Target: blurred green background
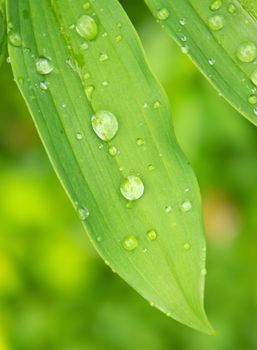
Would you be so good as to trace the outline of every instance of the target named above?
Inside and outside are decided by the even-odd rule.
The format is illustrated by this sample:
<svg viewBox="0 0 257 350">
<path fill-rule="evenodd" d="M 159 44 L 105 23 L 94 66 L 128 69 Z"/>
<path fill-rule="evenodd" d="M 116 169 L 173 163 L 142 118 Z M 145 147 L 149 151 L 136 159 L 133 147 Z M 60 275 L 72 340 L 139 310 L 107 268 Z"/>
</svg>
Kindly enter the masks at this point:
<svg viewBox="0 0 257 350">
<path fill-rule="evenodd" d="M 49 163 L 24 103 L 12 79 L 10 65 L 4 63 L 0 71 L 0 240 L 0 350 L 135 350 L 139 349 L 158 350 L 248 350 L 257 349 L 257 150 L 257 129 L 244 119 L 224 101 L 180 50 L 156 24 L 143 4 L 137 0 L 123 0 L 122 2 L 139 33 L 153 71 L 160 80 L 167 92 L 171 102 L 175 128 L 179 142 L 190 160 L 198 177 L 204 201 L 208 249 L 206 293 L 206 306 L 209 317 L 217 331 L 217 336 L 211 337 L 200 334 L 177 323 L 154 309 L 107 267 L 94 251 Z"/>
</svg>

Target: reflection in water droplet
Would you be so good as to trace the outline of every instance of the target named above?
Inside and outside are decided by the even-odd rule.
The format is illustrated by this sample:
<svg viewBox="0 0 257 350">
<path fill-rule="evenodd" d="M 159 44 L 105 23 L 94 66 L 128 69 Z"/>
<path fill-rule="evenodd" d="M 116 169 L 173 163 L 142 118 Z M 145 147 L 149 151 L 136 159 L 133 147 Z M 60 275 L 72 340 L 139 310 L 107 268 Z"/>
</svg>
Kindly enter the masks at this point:
<svg viewBox="0 0 257 350">
<path fill-rule="evenodd" d="M 130 236 L 125 237 L 122 242 L 122 244 L 123 248 L 124 248 L 129 251 L 132 251 L 137 248 L 138 244 L 138 242 L 137 238 L 133 235 L 128 235 Z"/>
<path fill-rule="evenodd" d="M 36 69 L 38 73 L 42 75 L 46 75 L 52 72 L 53 70 L 53 65 L 51 61 L 47 58 L 43 57 L 39 57 L 36 61 Z"/>
<path fill-rule="evenodd" d="M 142 181 L 139 177 L 133 175 L 129 175 L 131 176 L 126 177 L 122 183 L 120 187 L 120 190 L 123 196 L 127 199 L 131 201 L 141 198 L 144 192 L 144 185 Z"/>
<path fill-rule="evenodd" d="M 160 20 L 166 20 L 169 16 L 169 11 L 165 8 L 160 9 L 157 13 L 157 18 Z"/>
<path fill-rule="evenodd" d="M 208 21 L 208 25 L 211 30 L 213 31 L 217 31 L 221 30 L 224 26 L 224 18 L 222 16 L 218 15 L 213 15 L 215 16 L 210 17 Z"/>
<path fill-rule="evenodd" d="M 76 24 L 76 30 L 79 35 L 84 38 L 88 40 L 94 40 L 96 37 L 98 33 L 98 27 L 94 19 L 91 17 L 87 15 L 82 15 L 78 20 Z"/>
<path fill-rule="evenodd" d="M 157 238 L 157 232 L 154 230 L 149 230 L 147 233 L 148 239 L 152 241 L 156 240 Z"/>
<path fill-rule="evenodd" d="M 118 123 L 117 119 L 114 114 L 108 111 L 98 111 L 92 116 L 91 121 L 94 132 L 96 133 L 98 137 L 104 141 L 109 141 L 114 138 L 118 130 Z"/>
<path fill-rule="evenodd" d="M 188 200 L 184 201 L 181 203 L 181 209 L 183 212 L 187 212 L 191 210 L 192 209 L 192 205 L 190 201 Z"/>
<path fill-rule="evenodd" d="M 237 55 L 238 59 L 242 62 L 248 63 L 253 61 L 256 57 L 256 53 L 257 51 L 256 46 L 253 42 L 249 41 L 248 41 L 241 43 L 237 50 Z"/>
</svg>

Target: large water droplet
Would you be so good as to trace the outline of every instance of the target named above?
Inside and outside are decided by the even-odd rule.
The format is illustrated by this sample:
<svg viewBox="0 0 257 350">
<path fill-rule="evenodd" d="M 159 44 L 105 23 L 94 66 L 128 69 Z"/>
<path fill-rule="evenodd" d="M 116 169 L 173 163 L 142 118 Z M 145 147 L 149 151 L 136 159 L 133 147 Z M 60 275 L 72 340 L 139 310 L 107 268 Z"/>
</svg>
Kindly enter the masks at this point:
<svg viewBox="0 0 257 350">
<path fill-rule="evenodd" d="M 157 238 L 157 232 L 154 230 L 149 230 L 147 233 L 148 239 L 152 241 L 156 240 Z"/>
<path fill-rule="evenodd" d="M 160 9 L 157 13 L 157 18 L 160 20 L 166 20 L 169 16 L 169 11 L 165 8 Z"/>
<path fill-rule="evenodd" d="M 217 31 L 221 30 L 224 26 L 224 18 L 222 16 L 218 15 L 213 15 L 215 16 L 210 17 L 208 21 L 208 25 L 211 30 L 213 31 Z"/>
<path fill-rule="evenodd" d="M 82 15 L 78 20 L 76 24 L 76 30 L 79 35 L 84 38 L 88 40 L 94 40 L 96 37 L 98 33 L 98 27 L 94 19 L 91 17 L 87 15 Z"/>
<path fill-rule="evenodd" d="M 250 77 L 251 80 L 253 84 L 257 86 L 257 69 L 255 69 L 252 73 Z"/>
<path fill-rule="evenodd" d="M 98 111 L 92 116 L 91 121 L 93 129 L 99 138 L 106 142 L 109 141 L 114 138 L 118 130 L 118 123 L 117 119 L 114 114 L 108 111 Z"/>
<path fill-rule="evenodd" d="M 130 236 L 125 237 L 122 242 L 122 245 L 126 250 L 131 251 L 132 251 L 137 248 L 138 244 L 138 242 L 137 238 L 133 235 L 128 235 Z"/>
<path fill-rule="evenodd" d="M 253 105 L 257 103 L 257 96 L 255 95 L 251 95 L 250 97 L 249 95 L 248 102 Z"/>
<path fill-rule="evenodd" d="M 143 195 L 144 191 L 144 185 L 142 181 L 139 177 L 133 175 L 129 175 L 131 176 L 126 177 L 122 183 L 120 187 L 120 190 L 123 196 L 130 201 L 139 199 Z"/>
<path fill-rule="evenodd" d="M 9 31 L 8 38 L 9 42 L 11 45 L 16 47 L 20 47 L 22 43 L 22 40 L 20 34 L 16 32 L 12 31 L 10 33 Z"/>
<path fill-rule="evenodd" d="M 39 57 L 36 61 L 36 69 L 38 73 L 42 75 L 46 75 L 52 72 L 54 67 L 53 66 L 52 62 L 47 58 L 45 57 Z"/>
<path fill-rule="evenodd" d="M 249 41 L 248 41 L 241 43 L 237 50 L 237 55 L 238 59 L 242 62 L 246 62 L 247 63 L 251 62 L 256 58 L 256 54 L 257 50 L 256 51 L 256 46 L 253 42 Z"/>
</svg>

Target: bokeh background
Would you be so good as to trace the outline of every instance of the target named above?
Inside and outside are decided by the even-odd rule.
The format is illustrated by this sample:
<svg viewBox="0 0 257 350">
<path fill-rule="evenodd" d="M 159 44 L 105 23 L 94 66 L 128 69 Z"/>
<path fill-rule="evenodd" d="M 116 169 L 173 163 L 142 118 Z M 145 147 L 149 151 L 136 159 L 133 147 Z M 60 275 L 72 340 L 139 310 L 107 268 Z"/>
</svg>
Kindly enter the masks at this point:
<svg viewBox="0 0 257 350">
<path fill-rule="evenodd" d="M 0 71 L 0 304 L 0 350 L 178 350 L 257 350 L 257 129 L 244 119 L 224 101 L 180 50 L 157 25 L 142 2 L 137 0 L 122 0 L 123 4 L 140 35 L 152 69 L 167 91 L 172 107 L 175 128 L 179 142 L 190 160 L 198 177 L 203 197 L 208 245 L 208 272 L 206 284 L 206 306 L 209 317 L 217 331 L 217 335 L 213 337 L 205 336 L 179 324 L 154 309 L 106 266 L 93 249 L 49 163 L 24 103 L 12 79 L 10 65 L 4 63 Z"/>
</svg>

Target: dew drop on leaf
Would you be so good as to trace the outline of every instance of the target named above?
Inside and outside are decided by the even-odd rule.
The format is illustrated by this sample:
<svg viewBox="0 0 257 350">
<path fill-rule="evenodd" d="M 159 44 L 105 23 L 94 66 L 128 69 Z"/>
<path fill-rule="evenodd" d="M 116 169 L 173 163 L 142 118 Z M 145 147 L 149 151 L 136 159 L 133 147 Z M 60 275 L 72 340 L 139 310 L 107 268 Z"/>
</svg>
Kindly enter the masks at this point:
<svg viewBox="0 0 257 350">
<path fill-rule="evenodd" d="M 255 95 L 251 95 L 250 97 L 249 95 L 248 102 L 253 105 L 257 103 L 257 96 Z"/>
<path fill-rule="evenodd" d="M 144 185 L 142 181 L 139 177 L 132 175 L 130 175 L 124 179 L 120 187 L 121 194 L 124 195 L 122 196 L 130 201 L 131 201 L 139 199 L 143 195 L 144 191 Z"/>
<path fill-rule="evenodd" d="M 127 236 L 123 239 L 122 244 L 123 248 L 129 251 L 132 251 L 137 248 L 138 244 L 138 242 L 137 238 L 133 235 L 128 235 L 130 236 Z"/>
<path fill-rule="evenodd" d="M 187 212 L 191 210 L 192 209 L 192 205 L 190 201 L 188 200 L 184 201 L 181 203 L 181 209 L 183 212 Z"/>
<path fill-rule="evenodd" d="M 253 42 L 249 41 L 248 41 L 241 43 L 237 50 L 237 55 L 238 59 L 242 62 L 248 63 L 253 61 L 256 57 L 256 55 L 257 51 L 256 46 Z"/>
<path fill-rule="evenodd" d="M 53 66 L 52 62 L 47 58 L 45 57 L 39 57 L 36 61 L 36 69 L 38 73 L 42 75 L 46 75 L 52 72 L 54 67 Z"/>
<path fill-rule="evenodd" d="M 85 207 L 81 207 L 80 205 L 77 209 L 79 216 L 80 220 L 84 221 L 85 220 L 89 217 L 89 213 L 90 214 L 88 209 Z"/>
<path fill-rule="evenodd" d="M 157 13 L 157 18 L 160 20 L 165 20 L 169 18 L 169 11 L 165 8 L 160 9 Z"/>
<path fill-rule="evenodd" d="M 89 40 L 93 40 L 97 37 L 98 31 L 98 27 L 94 19 L 91 17 L 87 15 L 82 15 L 77 21 L 76 26 L 76 30 L 79 35 L 85 39 Z"/>
<path fill-rule="evenodd" d="M 103 111 L 105 110 L 101 111 L 98 111 L 92 116 L 91 121 L 93 129 L 97 136 L 102 140 L 106 142 L 109 141 L 114 138 L 118 130 L 118 121 L 115 115 L 108 111 Z"/>
<path fill-rule="evenodd" d="M 222 0 L 213 0 L 211 4 L 210 5 L 210 9 L 213 11 L 219 10 L 221 8 L 222 4 Z"/>
<path fill-rule="evenodd" d="M 16 32 L 12 31 L 10 31 L 8 35 L 8 40 L 11 45 L 16 47 L 20 47 L 22 43 L 22 40 L 20 34 Z"/>
<path fill-rule="evenodd" d="M 211 30 L 213 31 L 217 31 L 221 30 L 224 26 L 224 18 L 222 16 L 218 15 L 213 15 L 215 16 L 210 17 L 208 21 L 208 25 Z"/>
<path fill-rule="evenodd" d="M 152 241 L 156 240 L 157 238 L 157 232 L 154 230 L 149 230 L 147 233 L 148 239 Z"/>
</svg>

